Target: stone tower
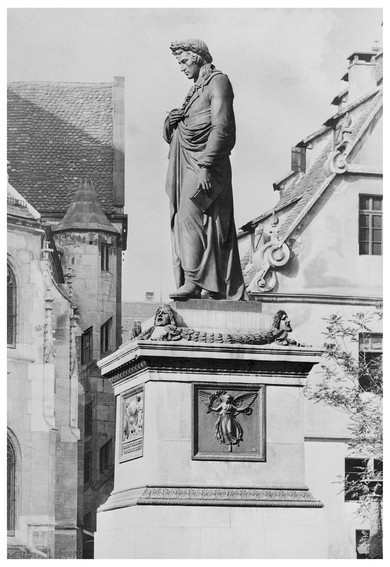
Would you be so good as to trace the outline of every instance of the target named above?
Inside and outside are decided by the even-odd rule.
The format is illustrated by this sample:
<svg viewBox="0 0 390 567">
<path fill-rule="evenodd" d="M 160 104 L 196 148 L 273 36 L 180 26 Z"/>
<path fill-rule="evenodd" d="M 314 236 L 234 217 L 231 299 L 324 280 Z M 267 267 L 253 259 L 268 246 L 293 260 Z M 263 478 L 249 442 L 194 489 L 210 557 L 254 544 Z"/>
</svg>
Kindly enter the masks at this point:
<svg viewBox="0 0 390 567">
<path fill-rule="evenodd" d="M 92 556 L 92 546 L 88 544 L 95 529 L 96 508 L 107 498 L 112 489 L 113 461 L 113 451 L 115 432 L 115 417 L 114 398 L 111 384 L 101 378 L 100 371 L 96 364 L 99 359 L 118 348 L 121 338 L 120 289 L 121 251 L 120 231 L 107 219 L 98 201 L 92 181 L 89 177 L 84 177 L 80 182 L 74 198 L 61 222 L 53 228 L 54 238 L 60 257 L 65 277 L 70 285 L 73 301 L 82 333 L 79 339 L 79 368 L 80 382 L 79 419 L 81 438 L 79 450 L 79 525 L 83 526 L 84 554 L 89 555 L 88 547 Z"/>
</svg>

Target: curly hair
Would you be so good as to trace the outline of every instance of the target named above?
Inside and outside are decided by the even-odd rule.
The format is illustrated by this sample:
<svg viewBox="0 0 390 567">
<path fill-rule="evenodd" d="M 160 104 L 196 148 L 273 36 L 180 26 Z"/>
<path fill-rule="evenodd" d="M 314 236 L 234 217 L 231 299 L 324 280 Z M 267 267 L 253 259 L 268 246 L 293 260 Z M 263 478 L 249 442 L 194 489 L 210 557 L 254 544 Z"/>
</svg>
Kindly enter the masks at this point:
<svg viewBox="0 0 390 567">
<path fill-rule="evenodd" d="M 172 309 L 168 304 L 164 304 L 157 309 L 154 320 L 154 324 L 156 324 L 156 321 L 157 317 L 161 311 L 169 315 L 170 323 L 172 325 L 176 325 L 174 314 Z"/>
<path fill-rule="evenodd" d="M 274 315 L 273 326 L 274 328 L 279 329 L 280 327 L 280 323 L 283 316 L 286 316 L 287 318 L 287 314 L 285 311 L 281 310 L 280 310 Z"/>
<path fill-rule="evenodd" d="M 170 48 L 172 52 L 175 56 L 179 55 L 184 52 L 190 52 L 194 55 L 194 59 L 195 63 L 201 66 L 205 65 L 207 63 L 211 63 L 213 59 L 210 53 L 206 44 L 202 40 L 196 39 L 189 39 L 185 40 L 175 41 L 171 43 Z"/>
</svg>

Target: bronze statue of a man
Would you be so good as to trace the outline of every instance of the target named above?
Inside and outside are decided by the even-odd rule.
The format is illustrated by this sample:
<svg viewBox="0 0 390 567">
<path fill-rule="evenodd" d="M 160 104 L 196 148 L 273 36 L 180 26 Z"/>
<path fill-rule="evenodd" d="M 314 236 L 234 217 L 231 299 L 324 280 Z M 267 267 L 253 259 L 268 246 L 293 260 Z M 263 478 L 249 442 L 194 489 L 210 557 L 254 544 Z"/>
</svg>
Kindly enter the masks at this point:
<svg viewBox="0 0 390 567">
<path fill-rule="evenodd" d="M 170 47 L 186 77 L 195 81 L 181 108 L 170 111 L 164 125 L 164 139 L 170 144 L 169 161 L 166 189 L 171 205 L 171 222 L 174 268 L 177 291 L 169 295 L 173 299 L 200 298 L 203 289 L 203 296 L 219 299 L 239 300 L 244 298 L 245 290 L 241 269 L 233 213 L 230 154 L 235 144 L 235 122 L 233 108 L 233 91 L 228 77 L 214 67 L 207 45 L 199 39 L 172 42 Z"/>
</svg>

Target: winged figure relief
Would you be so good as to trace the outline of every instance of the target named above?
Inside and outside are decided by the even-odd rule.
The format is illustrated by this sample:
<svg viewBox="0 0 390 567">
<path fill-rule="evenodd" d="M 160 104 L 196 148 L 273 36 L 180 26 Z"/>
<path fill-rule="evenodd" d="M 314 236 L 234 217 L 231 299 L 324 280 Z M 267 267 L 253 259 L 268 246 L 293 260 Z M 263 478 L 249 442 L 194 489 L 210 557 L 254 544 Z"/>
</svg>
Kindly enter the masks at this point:
<svg viewBox="0 0 390 567">
<path fill-rule="evenodd" d="M 219 443 L 224 444 L 229 444 L 229 452 L 232 452 L 232 445 L 238 445 L 243 439 L 243 430 L 241 425 L 236 417 L 239 413 L 244 413 L 248 416 L 252 414 L 252 408 L 250 407 L 256 399 L 258 394 L 254 392 L 245 393 L 234 397 L 226 391 L 220 390 L 212 394 L 202 391 L 198 393 L 202 401 L 208 408 L 207 413 L 216 412 L 219 414 L 215 424 L 215 436 Z"/>
</svg>

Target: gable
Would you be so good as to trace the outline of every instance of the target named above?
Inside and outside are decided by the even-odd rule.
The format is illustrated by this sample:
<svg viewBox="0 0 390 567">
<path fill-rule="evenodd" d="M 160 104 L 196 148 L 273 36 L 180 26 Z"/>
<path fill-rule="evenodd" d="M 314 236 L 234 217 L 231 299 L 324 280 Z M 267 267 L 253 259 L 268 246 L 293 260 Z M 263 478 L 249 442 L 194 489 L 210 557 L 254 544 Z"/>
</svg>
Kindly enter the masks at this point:
<svg viewBox="0 0 390 567">
<path fill-rule="evenodd" d="M 380 121 L 376 118 L 381 114 L 382 102 L 382 93 L 377 90 L 336 115 L 333 121 L 313 139 L 307 152 L 311 152 L 306 169 L 280 185 L 282 192 L 280 200 L 273 209 L 277 216 L 270 211 L 244 226 L 239 234 L 239 243 L 244 279 L 249 293 L 260 294 L 271 291 L 277 284 L 276 272 L 283 273 L 290 279 L 292 270 L 296 279 L 298 267 L 295 250 L 296 246 L 300 247 L 299 241 L 302 231 L 311 232 L 310 225 L 319 212 L 323 215 L 318 206 L 320 201 L 326 200 L 333 192 L 334 185 L 352 173 L 355 181 L 358 173 L 366 179 L 368 172 L 375 177 L 381 176 L 381 169 L 378 165 L 378 154 L 381 149 L 381 132 Z M 340 204 L 335 203 L 336 209 L 332 214 L 338 211 L 337 205 L 344 216 L 346 210 L 350 210 L 350 205 L 347 201 Z M 364 153 L 375 161 L 375 168 L 370 167 L 371 163 L 364 161 Z M 358 247 L 358 238 L 356 234 L 350 241 L 354 247 Z M 338 141 L 339 132 L 337 128 L 342 132 L 342 142 Z M 325 228 L 321 233 L 323 238 L 327 239 Z M 360 188 L 363 192 L 367 191 L 367 186 Z M 340 269 L 346 265 L 342 260 Z M 348 277 L 344 284 L 351 283 Z M 354 231 L 358 224 L 354 221 Z M 335 250 L 340 249 L 340 245 L 336 245 Z M 346 251 L 344 257 L 349 257 Z M 338 226 L 334 229 L 339 232 Z"/>
</svg>

